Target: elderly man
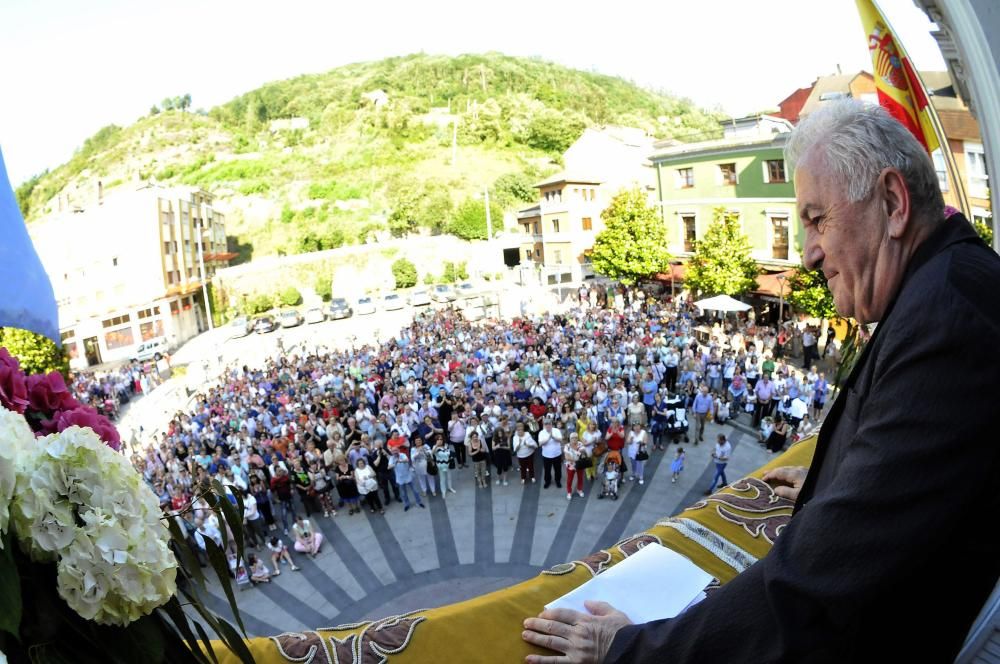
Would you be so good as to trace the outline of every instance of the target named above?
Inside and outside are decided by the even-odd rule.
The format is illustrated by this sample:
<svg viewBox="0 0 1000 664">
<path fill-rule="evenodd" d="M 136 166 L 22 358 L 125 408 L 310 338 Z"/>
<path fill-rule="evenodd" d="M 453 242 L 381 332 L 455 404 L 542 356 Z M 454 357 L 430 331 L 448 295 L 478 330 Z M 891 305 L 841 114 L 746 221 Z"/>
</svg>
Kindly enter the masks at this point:
<svg viewBox="0 0 1000 664">
<path fill-rule="evenodd" d="M 959 214 L 946 218 L 933 164 L 918 142 L 882 109 L 850 100 L 828 104 L 802 122 L 789 141 L 785 157 L 798 165 L 794 178 L 804 233 L 805 266 L 824 270 L 839 313 L 863 324 L 880 323 L 827 416 L 810 469 L 782 467 L 765 475 L 781 495 L 796 500 L 794 515 L 767 556 L 677 618 L 632 626 L 626 616 L 602 602 L 589 607 L 591 615 L 557 609 L 525 621 L 525 640 L 567 654 L 559 657 L 529 656 L 528 662 L 796 662 L 953 661 L 966 633 L 1000 575 L 1000 540 L 994 533 L 1000 498 L 995 486 L 1000 460 L 992 417 L 1000 359 L 1000 261 Z"/>
</svg>

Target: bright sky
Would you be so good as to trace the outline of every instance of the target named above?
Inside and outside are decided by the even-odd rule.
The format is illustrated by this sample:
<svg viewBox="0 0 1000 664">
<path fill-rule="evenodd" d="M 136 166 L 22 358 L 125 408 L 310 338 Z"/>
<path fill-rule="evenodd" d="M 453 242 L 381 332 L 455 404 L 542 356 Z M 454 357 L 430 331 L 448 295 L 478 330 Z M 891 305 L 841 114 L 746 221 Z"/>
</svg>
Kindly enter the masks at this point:
<svg viewBox="0 0 1000 664">
<path fill-rule="evenodd" d="M 534 55 L 568 66 L 621 76 L 648 87 L 667 90 L 736 115 L 774 107 L 787 95 L 823 74 L 872 68 L 854 0 L 697 0 L 586 2 L 508 0 L 488 3 L 450 0 L 341 2 L 294 0 L 3 0 L 0 10 L 0 90 L 0 142 L 13 185 L 68 159 L 83 140 L 108 123 L 128 125 L 165 97 L 191 93 L 194 108 L 210 108 L 269 81 L 330 69 L 343 64 L 417 52 L 453 54 L 494 50 L 513 55 Z M 933 26 L 911 0 L 881 0 L 880 4 L 918 69 L 945 69 L 940 53 L 928 32 Z"/>
</svg>

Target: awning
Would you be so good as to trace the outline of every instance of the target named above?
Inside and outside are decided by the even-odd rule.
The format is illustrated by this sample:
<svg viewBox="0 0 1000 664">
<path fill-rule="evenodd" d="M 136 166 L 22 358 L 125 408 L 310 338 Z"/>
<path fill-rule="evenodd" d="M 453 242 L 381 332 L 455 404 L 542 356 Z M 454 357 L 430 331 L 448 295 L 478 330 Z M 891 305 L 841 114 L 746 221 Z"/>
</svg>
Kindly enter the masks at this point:
<svg viewBox="0 0 1000 664">
<path fill-rule="evenodd" d="M 671 264 L 671 272 L 661 273 L 654 274 L 652 278 L 656 280 L 669 283 L 673 279 L 674 282 L 683 282 L 686 274 L 686 265 L 682 264 Z"/>
<path fill-rule="evenodd" d="M 797 270 L 793 269 L 789 269 L 781 272 L 760 274 L 756 277 L 757 287 L 754 292 L 761 295 L 768 295 L 777 298 L 781 297 L 782 293 L 787 296 L 790 290 L 789 280 L 797 274 Z M 782 281 L 779 277 L 783 278 L 784 282 L 782 291 Z"/>
<path fill-rule="evenodd" d="M 703 310 L 719 311 L 726 312 L 745 311 L 751 308 L 751 305 L 745 303 L 735 299 L 727 295 L 719 295 L 697 301 L 693 304 Z"/>
</svg>

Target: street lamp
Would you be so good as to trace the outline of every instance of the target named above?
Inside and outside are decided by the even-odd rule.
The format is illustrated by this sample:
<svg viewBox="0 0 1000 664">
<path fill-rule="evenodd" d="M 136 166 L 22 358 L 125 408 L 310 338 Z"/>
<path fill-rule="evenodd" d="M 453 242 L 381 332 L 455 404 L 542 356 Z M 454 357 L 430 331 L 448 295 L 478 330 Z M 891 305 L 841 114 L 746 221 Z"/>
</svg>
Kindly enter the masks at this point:
<svg viewBox="0 0 1000 664">
<path fill-rule="evenodd" d="M 778 324 L 781 325 L 783 321 L 783 291 L 785 283 L 787 278 L 785 275 L 777 275 L 777 279 L 779 282 L 779 319 Z"/>
</svg>

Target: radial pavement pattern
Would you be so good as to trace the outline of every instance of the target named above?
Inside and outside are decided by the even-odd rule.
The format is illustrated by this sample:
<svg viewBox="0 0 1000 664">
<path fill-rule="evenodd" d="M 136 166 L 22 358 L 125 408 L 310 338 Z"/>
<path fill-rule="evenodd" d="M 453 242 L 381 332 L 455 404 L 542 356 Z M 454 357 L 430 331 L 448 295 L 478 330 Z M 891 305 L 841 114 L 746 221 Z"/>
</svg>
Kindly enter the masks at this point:
<svg viewBox="0 0 1000 664">
<path fill-rule="evenodd" d="M 681 444 L 687 453 L 686 468 L 677 482 L 672 484 L 670 468 L 676 445 L 669 446 L 666 452 L 653 452 L 645 470 L 645 484 L 627 482 L 616 501 L 598 500 L 599 482 L 585 482 L 585 497 L 566 498 L 566 477 L 561 489 L 553 485 L 544 490 L 540 458 L 536 468 L 537 483 L 522 486 L 515 472 L 509 475 L 509 486 L 491 485 L 484 489 L 476 489 L 472 468 L 455 470 L 457 494 L 423 498 L 426 509 L 415 506 L 404 513 L 402 504 L 394 502 L 383 517 L 365 512 L 349 517 L 345 508 L 334 518 L 312 517 L 325 539 L 321 554 L 313 560 L 293 552 L 299 573 L 282 564 L 282 574 L 267 584 L 242 586 L 236 597 L 249 634 L 260 636 L 347 623 L 452 603 L 504 588 L 537 575 L 544 568 L 584 556 L 643 529 L 701 499 L 715 471 L 710 457 L 717 432 L 726 431 L 735 449 L 726 474 L 731 483 L 766 462 L 767 454 L 746 430 L 709 424 L 701 445 Z M 227 617 L 229 612 L 222 589 L 213 585 L 208 604 Z M 291 551 L 291 536 L 282 536 Z"/>
</svg>

